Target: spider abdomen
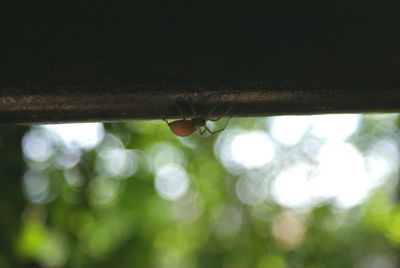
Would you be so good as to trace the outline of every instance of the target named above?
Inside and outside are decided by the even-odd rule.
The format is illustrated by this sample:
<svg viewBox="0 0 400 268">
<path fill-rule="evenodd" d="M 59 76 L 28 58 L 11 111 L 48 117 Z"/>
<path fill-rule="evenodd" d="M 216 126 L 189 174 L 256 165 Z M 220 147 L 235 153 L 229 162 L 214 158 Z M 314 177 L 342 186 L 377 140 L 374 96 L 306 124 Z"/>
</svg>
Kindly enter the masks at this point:
<svg viewBox="0 0 400 268">
<path fill-rule="evenodd" d="M 168 124 L 172 132 L 176 135 L 181 137 L 185 137 L 189 136 L 196 130 L 195 125 L 195 124 L 192 120 L 182 119 L 183 120 L 179 120 L 171 122 Z"/>
</svg>

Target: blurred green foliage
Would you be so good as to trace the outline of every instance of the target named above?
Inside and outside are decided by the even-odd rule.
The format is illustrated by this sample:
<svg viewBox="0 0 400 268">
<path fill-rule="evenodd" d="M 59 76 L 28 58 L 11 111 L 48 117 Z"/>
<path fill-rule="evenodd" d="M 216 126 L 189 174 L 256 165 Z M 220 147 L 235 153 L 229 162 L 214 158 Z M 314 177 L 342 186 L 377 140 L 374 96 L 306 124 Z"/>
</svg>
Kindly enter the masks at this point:
<svg viewBox="0 0 400 268">
<path fill-rule="evenodd" d="M 106 123 L 98 143 L 87 149 L 76 143 L 68 144 L 48 129 L 41 126 L 25 127 L 1 127 L 0 132 L 0 181 L 0 267 L 224 267 L 229 268 L 252 267 L 262 268 L 267 267 L 398 267 L 400 240 L 400 209 L 397 199 L 397 169 L 387 167 L 380 180 L 359 203 L 348 206 L 339 206 L 334 197 L 317 199 L 305 205 L 285 204 L 274 192 L 275 182 L 283 170 L 299 162 L 318 167 L 318 158 L 314 158 L 327 141 L 307 130 L 295 144 L 285 144 L 273 137 L 274 154 L 262 164 L 240 164 L 246 148 L 235 159 L 232 141 L 239 135 L 255 133 L 254 139 L 265 134 L 271 136 L 271 118 L 232 119 L 228 128 L 219 135 L 209 136 L 194 135 L 188 138 L 175 137 L 163 122 L 153 121 L 118 123 Z M 366 115 L 361 117 L 358 127 L 344 142 L 352 145 L 368 161 L 369 151 L 377 152 L 372 160 L 389 151 L 389 157 L 396 161 L 399 134 L 395 115 Z M 395 146 L 396 152 L 391 151 L 385 147 L 388 143 Z M 255 146 L 250 153 L 259 154 Z"/>
</svg>

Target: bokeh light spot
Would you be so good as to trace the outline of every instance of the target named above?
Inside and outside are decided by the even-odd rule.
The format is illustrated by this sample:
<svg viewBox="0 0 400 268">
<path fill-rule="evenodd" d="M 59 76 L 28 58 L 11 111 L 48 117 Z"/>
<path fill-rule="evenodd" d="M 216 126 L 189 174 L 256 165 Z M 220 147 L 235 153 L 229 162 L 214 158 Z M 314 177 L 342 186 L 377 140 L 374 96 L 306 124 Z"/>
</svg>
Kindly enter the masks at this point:
<svg viewBox="0 0 400 268">
<path fill-rule="evenodd" d="M 386 177 L 398 170 L 399 156 L 399 152 L 395 141 L 386 139 L 388 140 L 380 140 L 373 145 L 371 147 L 366 156 L 367 169 L 371 176 L 374 180 L 377 186 L 385 181 Z"/>
<path fill-rule="evenodd" d="M 316 137 L 321 138 L 325 138 L 331 140 L 345 140 L 351 136 L 358 128 L 361 119 L 361 115 L 357 114 L 335 114 L 333 115 L 319 115 L 311 117 L 312 123 L 312 132 Z"/>
<path fill-rule="evenodd" d="M 232 237 L 237 235 L 240 230 L 241 230 L 243 222 L 243 217 L 240 210 L 233 206 L 221 206 L 223 207 L 218 207 L 213 210 L 211 217 L 211 226 L 215 233 L 218 238 L 224 239 Z"/>
<path fill-rule="evenodd" d="M 100 176 L 95 178 L 90 181 L 90 187 L 91 193 L 89 197 L 92 204 L 97 205 L 106 205 L 112 202 L 116 196 L 117 192 L 119 188 L 119 181 L 114 179 Z"/>
<path fill-rule="evenodd" d="M 49 267 L 60 267 L 64 266 L 68 256 L 68 246 L 66 238 L 60 233 L 50 232 L 48 235 L 48 237 L 43 245 L 42 251 L 40 255 L 40 259 Z"/>
<path fill-rule="evenodd" d="M 173 210 L 174 214 L 176 218 L 177 219 L 183 222 L 190 223 L 194 222 L 200 217 L 203 212 L 203 203 L 198 194 L 192 191 L 188 191 L 185 195 L 176 202 L 174 203 Z"/>
<path fill-rule="evenodd" d="M 250 205 L 255 205 L 263 201 L 267 196 L 269 192 L 269 189 L 266 178 L 262 174 L 254 173 L 250 173 L 243 176 L 237 181 L 236 186 L 236 193 L 239 199 L 244 203 Z"/>
<path fill-rule="evenodd" d="M 250 169 L 261 168 L 274 159 L 275 155 L 275 146 L 269 137 L 265 132 L 259 131 L 246 132 L 237 129 L 228 131 L 220 135 L 215 144 L 214 149 L 217 156 L 224 165 L 230 170 L 234 172 L 239 172 L 245 169 Z"/>
<path fill-rule="evenodd" d="M 85 182 L 83 177 L 79 170 L 75 168 L 73 168 L 64 171 L 64 177 L 67 183 L 72 186 L 75 187 L 79 187 L 83 186 Z"/>
<path fill-rule="evenodd" d="M 298 143 L 306 132 L 310 126 L 311 122 L 310 117 L 306 116 L 277 116 L 269 120 L 270 124 L 270 129 L 271 135 L 274 139 L 283 144 L 288 145 L 294 145 Z"/>
<path fill-rule="evenodd" d="M 231 149 L 232 157 L 234 161 L 238 164 L 243 166 L 246 168 L 256 168 L 261 167 L 265 165 L 273 159 L 275 155 L 275 150 L 274 145 L 267 134 L 263 132 L 255 131 L 253 132 L 241 134 L 237 136 L 232 140 Z"/>
<path fill-rule="evenodd" d="M 275 179 L 272 185 L 272 193 L 276 201 L 281 205 L 293 208 L 302 208 L 311 205 L 312 199 L 312 190 L 309 184 L 309 177 L 310 167 L 305 163 L 297 163 L 292 166 L 285 167 Z"/>
<path fill-rule="evenodd" d="M 297 215 L 292 212 L 288 211 L 284 211 L 277 214 L 274 218 L 272 228 L 272 233 L 279 247 L 287 251 L 296 249 L 299 245 L 303 242 L 305 234 L 305 226 L 302 219 Z"/>
<path fill-rule="evenodd" d="M 150 159 L 152 159 L 153 168 L 156 170 L 160 169 L 165 166 L 170 165 L 172 165 L 185 166 L 186 162 L 186 160 L 182 152 L 176 148 L 177 147 L 172 144 L 168 143 L 157 143 L 153 145 L 147 150 L 149 155 Z"/>
<path fill-rule="evenodd" d="M 100 143 L 103 138 L 104 134 L 104 128 L 102 123 L 77 123 L 73 124 L 56 124 L 44 125 L 43 128 L 51 132 L 59 137 L 66 146 L 76 145 L 83 149 L 88 150 L 92 149 Z"/>
<path fill-rule="evenodd" d="M 166 165 L 157 171 L 155 182 L 155 186 L 158 193 L 161 197 L 167 200 L 171 200 L 173 201 L 178 199 L 183 196 L 186 192 L 189 186 L 189 182 L 187 172 L 179 166 L 175 165 Z"/>
<path fill-rule="evenodd" d="M 30 170 L 28 170 L 24 175 L 23 180 L 23 184 L 25 192 L 29 200 L 36 203 L 45 203 L 49 201 L 48 199 L 49 191 L 49 178 L 44 174 L 36 171 Z"/>
<path fill-rule="evenodd" d="M 111 148 L 107 147 L 99 152 L 99 156 L 97 164 L 97 169 L 101 174 L 112 177 L 121 178 L 126 178 L 133 175 L 137 171 L 138 167 L 138 155 L 132 150 L 128 150 L 117 148 Z"/>
<path fill-rule="evenodd" d="M 374 180 L 367 172 L 362 154 L 351 144 L 343 142 L 331 142 L 333 143 L 328 143 L 323 146 L 318 156 L 319 161 L 318 174 L 316 178 L 315 191 L 322 196 L 335 198 L 336 204 L 342 207 L 350 207 L 358 204 L 362 202 L 374 185 Z"/>
<path fill-rule="evenodd" d="M 22 147 L 24 155 L 29 159 L 35 161 L 45 161 L 49 159 L 52 155 L 54 151 L 53 144 L 51 138 L 45 131 L 38 129 L 32 129 L 23 136 L 22 143 Z"/>
<path fill-rule="evenodd" d="M 55 163 L 58 168 L 65 170 L 65 169 L 69 169 L 73 167 L 79 163 L 81 155 L 81 151 L 79 147 L 75 146 L 70 146 L 68 147 L 62 146 L 57 152 L 55 155 Z"/>
</svg>

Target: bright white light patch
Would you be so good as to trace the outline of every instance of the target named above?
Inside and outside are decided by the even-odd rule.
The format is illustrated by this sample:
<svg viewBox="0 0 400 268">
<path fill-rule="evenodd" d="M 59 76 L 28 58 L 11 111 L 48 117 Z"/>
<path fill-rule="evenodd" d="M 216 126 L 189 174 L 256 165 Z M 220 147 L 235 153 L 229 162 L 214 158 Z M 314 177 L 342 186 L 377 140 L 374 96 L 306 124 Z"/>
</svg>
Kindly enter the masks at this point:
<svg viewBox="0 0 400 268">
<path fill-rule="evenodd" d="M 275 155 L 275 149 L 274 145 L 269 137 L 266 133 L 258 131 L 246 133 L 244 134 L 240 134 L 234 137 L 230 145 L 230 149 L 232 156 L 232 160 L 238 164 L 246 168 L 256 168 L 261 167 L 265 165 L 273 159 Z"/>
<path fill-rule="evenodd" d="M 319 166 L 319 176 L 315 179 L 319 181 L 315 186 L 315 190 L 322 196 L 335 198 L 338 205 L 342 207 L 350 207 L 358 204 L 362 202 L 369 192 L 374 186 L 374 179 L 367 173 L 364 162 L 364 159 L 360 152 L 352 145 L 344 142 L 333 142 L 327 144 L 322 148 L 318 157 L 320 163 Z"/>
<path fill-rule="evenodd" d="M 271 136 L 276 140 L 283 144 L 288 145 L 294 145 L 298 143 L 301 139 L 309 127 L 311 122 L 310 117 L 306 116 L 278 116 L 272 118 L 270 128 Z"/>
<path fill-rule="evenodd" d="M 295 208 L 301 207 L 305 207 L 310 206 L 313 200 L 312 190 L 310 187 L 309 174 L 311 167 L 304 163 L 299 163 L 292 166 L 288 167 L 282 170 L 282 172 L 276 177 L 274 182 L 272 186 L 272 193 L 278 203 L 284 206 Z"/>
<path fill-rule="evenodd" d="M 359 151 L 352 145 L 344 142 L 329 142 L 322 147 L 320 152 L 317 157 L 320 165 L 314 166 L 304 163 L 298 163 L 283 169 L 280 174 L 276 177 L 272 185 L 272 194 L 279 204 L 293 208 L 304 208 L 309 207 L 323 200 L 333 199 L 336 205 L 342 208 L 348 208 L 360 204 L 367 197 L 369 193 L 377 184 L 377 178 L 368 173 L 363 157 Z"/>
<path fill-rule="evenodd" d="M 344 114 L 340 115 L 320 115 L 311 117 L 312 123 L 312 132 L 316 137 L 320 138 L 324 138 L 332 140 L 344 140 L 348 138 L 357 130 L 361 117 L 359 114 Z"/>
<path fill-rule="evenodd" d="M 364 156 L 353 144 L 345 141 L 357 132 L 363 115 L 356 114 L 340 115 L 294 116 L 282 116 L 269 119 L 271 135 L 274 141 L 290 146 L 300 143 L 292 152 L 290 147 L 287 155 L 293 156 L 286 160 L 276 156 L 276 150 L 280 148 L 274 144 L 266 133 L 259 131 L 246 132 L 241 129 L 228 129 L 221 134 L 216 141 L 214 149 L 218 158 L 229 170 L 241 175 L 245 169 L 260 168 L 271 162 L 271 168 L 279 167 L 278 174 L 271 183 L 271 193 L 275 200 L 283 206 L 306 209 L 331 199 L 338 208 L 347 208 L 358 205 L 366 199 L 371 191 L 384 182 L 390 174 L 397 171 L 397 165 L 399 157 L 395 141 L 388 138 L 377 142 Z M 236 185 L 236 193 L 239 199 L 244 203 L 253 205 L 261 202 L 269 192 L 263 190 L 262 175 L 257 178 L 251 179 L 241 176 Z M 395 118 L 378 117 L 377 122 L 391 130 L 392 123 L 384 123 Z M 303 139 L 306 133 L 307 138 Z"/>
<path fill-rule="evenodd" d="M 366 159 L 368 171 L 375 180 L 377 185 L 383 182 L 385 178 L 398 169 L 399 158 L 399 154 L 397 146 L 396 141 L 388 140 L 381 140 L 372 146 L 371 150 L 367 153 Z"/>
<path fill-rule="evenodd" d="M 155 186 L 157 191 L 161 197 L 167 200 L 176 200 L 183 196 L 186 192 L 188 188 L 189 184 L 187 173 L 180 167 L 176 165 L 168 165 L 163 167 L 157 172 L 155 182 Z"/>
<path fill-rule="evenodd" d="M 55 134 L 68 146 L 78 146 L 85 150 L 89 150 L 93 148 L 98 145 L 103 138 L 104 134 L 104 129 L 102 123 L 80 123 L 78 124 L 61 124 L 45 125 L 42 127 Z"/>
</svg>

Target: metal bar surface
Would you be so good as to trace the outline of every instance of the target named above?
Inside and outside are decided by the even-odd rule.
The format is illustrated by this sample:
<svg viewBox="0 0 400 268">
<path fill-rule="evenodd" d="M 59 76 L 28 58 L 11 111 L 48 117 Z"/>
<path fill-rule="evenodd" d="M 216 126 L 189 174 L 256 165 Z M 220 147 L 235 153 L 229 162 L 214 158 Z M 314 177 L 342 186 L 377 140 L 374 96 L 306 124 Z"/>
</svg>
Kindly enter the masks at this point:
<svg viewBox="0 0 400 268">
<path fill-rule="evenodd" d="M 191 107 L 194 107 L 198 116 L 204 116 L 216 106 L 213 116 L 224 114 L 229 110 L 229 114 L 238 117 L 273 115 L 296 114 L 356 113 L 369 112 L 399 112 L 400 95 L 397 90 L 382 90 L 378 97 L 375 90 L 364 90 L 361 97 L 358 92 L 342 90 L 301 90 L 296 91 L 288 90 L 280 90 L 209 91 L 188 92 L 168 92 L 122 93 L 112 94 L 108 93 L 98 94 L 61 94 L 39 95 L 32 94 L 22 95 L 4 95 L 0 97 L 0 123 L 53 123 L 103 121 L 122 121 L 134 119 L 155 119 L 189 117 L 194 117 Z"/>
</svg>

